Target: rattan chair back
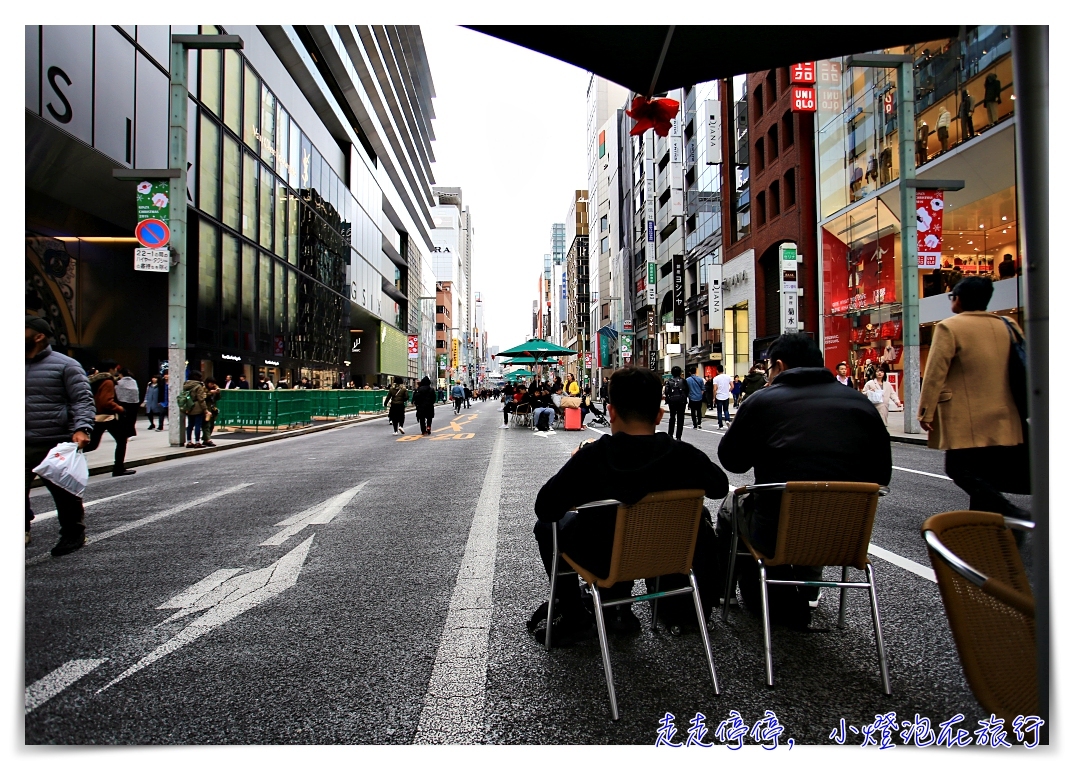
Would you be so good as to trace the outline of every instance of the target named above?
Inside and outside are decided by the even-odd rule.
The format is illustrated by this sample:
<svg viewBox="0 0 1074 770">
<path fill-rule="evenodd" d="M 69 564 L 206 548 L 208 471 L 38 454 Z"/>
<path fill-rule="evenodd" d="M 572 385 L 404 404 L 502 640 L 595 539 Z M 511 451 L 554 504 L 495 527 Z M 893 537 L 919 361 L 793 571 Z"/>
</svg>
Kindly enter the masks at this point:
<svg viewBox="0 0 1074 770">
<path fill-rule="evenodd" d="M 1038 710 L 1035 624 L 1035 606 L 1030 585 L 1012 533 L 1000 514 L 970 511 L 953 511 L 934 515 L 925 521 L 921 529 L 933 532 L 948 549 L 989 578 L 980 588 L 955 572 L 930 548 L 929 554 L 967 682 L 983 708 L 1010 722 L 1018 715 L 1036 715 Z"/>
<path fill-rule="evenodd" d="M 868 548 L 876 511 L 880 486 L 874 483 L 797 481 L 787 483 L 782 497 L 775 552 L 771 559 L 765 559 L 768 565 L 793 564 L 803 566 L 851 566 L 863 570 L 868 560 Z"/>
<path fill-rule="evenodd" d="M 699 488 L 651 493 L 633 505 L 618 507 L 609 577 L 598 582 L 599 586 L 606 587 L 618 582 L 649 578 L 675 573 L 690 574 L 698 530 L 702 514 L 705 492 Z"/>
</svg>

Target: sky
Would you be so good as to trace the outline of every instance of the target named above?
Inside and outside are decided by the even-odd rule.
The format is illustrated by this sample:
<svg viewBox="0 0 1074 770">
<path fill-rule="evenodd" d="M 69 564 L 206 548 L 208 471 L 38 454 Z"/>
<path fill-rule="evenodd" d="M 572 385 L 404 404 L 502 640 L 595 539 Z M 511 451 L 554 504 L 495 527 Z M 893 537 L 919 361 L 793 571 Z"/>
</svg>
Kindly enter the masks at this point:
<svg viewBox="0 0 1074 770">
<path fill-rule="evenodd" d="M 481 293 L 489 345 L 504 349 L 522 343 L 532 332 L 532 303 L 536 298 L 544 254 L 548 253 L 551 224 L 564 221 L 575 189 L 586 189 L 586 92 L 589 76 L 585 71 L 559 61 L 464 28 L 442 24 L 421 26 L 436 94 L 433 150 L 436 160 L 432 168 L 436 185 L 461 187 L 474 222 L 472 291 Z"/>
</svg>

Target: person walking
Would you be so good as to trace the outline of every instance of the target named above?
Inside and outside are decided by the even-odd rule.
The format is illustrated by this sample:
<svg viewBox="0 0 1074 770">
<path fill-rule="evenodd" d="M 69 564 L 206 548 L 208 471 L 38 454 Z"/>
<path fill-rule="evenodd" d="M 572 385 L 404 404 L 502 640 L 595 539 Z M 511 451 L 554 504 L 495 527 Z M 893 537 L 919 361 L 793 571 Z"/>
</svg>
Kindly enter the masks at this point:
<svg viewBox="0 0 1074 770">
<path fill-rule="evenodd" d="M 419 429 L 422 435 L 431 435 L 431 423 L 434 417 L 436 398 L 436 391 L 432 388 L 430 378 L 426 375 L 420 382 L 412 397 L 412 401 L 416 409 L 416 417 L 419 423 Z"/>
<path fill-rule="evenodd" d="M 394 435 L 402 435 L 406 433 L 403 427 L 405 420 L 405 412 L 408 401 L 408 391 L 402 377 L 394 377 L 394 383 L 389 390 L 387 397 L 389 404 L 389 417 Z"/>
<path fill-rule="evenodd" d="M 707 409 L 705 410 L 714 408 L 714 385 L 712 377 L 705 377 L 705 387 L 703 393 L 703 406 Z"/>
<path fill-rule="evenodd" d="M 731 419 L 729 411 L 729 406 L 731 395 L 731 388 L 732 378 L 725 373 L 721 364 L 717 364 L 717 375 L 714 379 L 714 386 L 715 396 L 714 401 L 717 415 L 718 425 L 722 429 L 725 420 L 730 425 Z"/>
<path fill-rule="evenodd" d="M 1008 369 L 1010 356 L 1016 355 L 1012 338 L 1023 334 L 1015 323 L 986 311 L 994 289 L 990 279 L 966 276 L 950 293 L 952 316 L 935 325 L 924 375 L 917 418 L 928 435 L 928 447 L 945 450 L 945 473 L 969 495 L 969 508 L 1027 520 L 1030 512 L 1013 505 L 1003 493 L 1029 494 L 1029 463 L 1025 427 L 1012 393 Z"/>
<path fill-rule="evenodd" d="M 141 406 L 140 391 L 136 381 L 127 367 L 120 367 L 120 376 L 115 383 L 116 401 L 123 407 L 124 411 L 121 420 L 128 434 L 128 439 L 136 435 L 136 424 L 138 411 Z"/>
<path fill-rule="evenodd" d="M 706 382 L 697 373 L 697 365 L 691 366 L 691 374 L 686 380 L 688 391 L 688 397 L 689 405 L 692 421 L 692 428 L 695 430 L 701 429 L 703 416 L 702 409 Z"/>
<path fill-rule="evenodd" d="M 688 387 L 681 376 L 682 372 L 681 367 L 675 366 L 671 370 L 671 378 L 665 383 L 663 391 L 665 401 L 668 407 L 669 417 L 668 434 L 677 439 L 681 440 L 688 393 Z"/>
<path fill-rule="evenodd" d="M 221 390 L 214 378 L 210 377 L 205 379 L 204 384 L 206 392 L 205 398 L 206 406 L 203 427 L 203 446 L 208 447 L 217 446 L 210 440 L 215 427 L 215 419 L 219 413 L 219 409 L 216 405 L 221 395 Z"/>
<path fill-rule="evenodd" d="M 509 429 L 509 414 L 513 413 L 515 405 L 514 396 L 515 388 L 510 382 L 504 384 L 501 394 L 501 401 L 503 404 L 503 422 L 502 429 Z"/>
<path fill-rule="evenodd" d="M 191 370 L 179 396 L 186 403 L 180 403 L 180 408 L 187 417 L 185 448 L 203 448 L 202 433 L 207 408 L 206 397 L 206 389 L 202 381 L 203 374 L 197 370 Z"/>
<path fill-rule="evenodd" d="M 740 403 L 742 403 L 752 394 L 764 388 L 767 384 L 767 380 L 763 363 L 757 362 L 743 380 L 742 395 Z"/>
<path fill-rule="evenodd" d="M 466 409 L 469 409 L 471 405 L 472 394 L 472 390 L 468 386 L 464 386 L 465 406 Z"/>
<path fill-rule="evenodd" d="M 153 376 L 147 384 L 143 403 L 149 423 L 149 431 L 155 430 L 155 424 L 154 419 L 160 407 L 160 389 L 161 378 L 158 376 Z"/>
<path fill-rule="evenodd" d="M 888 404 L 893 401 L 897 407 L 902 407 L 893 388 L 887 381 L 885 372 L 878 368 L 874 374 L 874 378 L 865 384 L 862 392 L 877 409 L 885 425 L 888 425 Z"/>
<path fill-rule="evenodd" d="M 224 391 L 225 390 L 236 388 L 236 387 L 231 374 L 225 375 L 225 381 L 223 387 Z"/>
<path fill-rule="evenodd" d="M 125 409 L 116 399 L 115 384 L 120 372 L 121 366 L 113 360 L 106 360 L 101 363 L 105 370 L 91 375 L 89 381 L 97 413 L 91 439 L 85 451 L 95 451 L 98 447 L 106 431 L 111 435 L 116 444 L 112 476 L 134 475 L 135 471 L 126 469 L 125 460 L 128 439 L 130 435 L 127 424 L 121 417 L 125 413 Z"/>
<path fill-rule="evenodd" d="M 838 363 L 836 369 L 836 379 L 841 385 L 845 385 L 851 387 L 855 387 L 853 380 L 849 375 L 849 368 L 847 362 L 843 361 Z"/>
<path fill-rule="evenodd" d="M 34 470 L 58 443 L 73 442 L 82 450 L 90 442 L 94 424 L 95 410 L 93 398 L 85 373 L 78 361 L 53 351 L 49 343 L 54 333 L 49 323 L 39 316 L 27 315 L 25 325 L 26 354 L 25 395 L 25 544 L 31 543 L 30 526 L 34 515 L 30 500 L 30 489 L 35 475 Z M 59 541 L 51 550 L 51 556 L 60 557 L 85 545 L 84 507 L 81 498 L 45 480 L 45 485 L 55 502 L 60 531 Z"/>
<path fill-rule="evenodd" d="M 245 390 L 250 389 L 250 384 L 245 375 L 239 375 L 238 381 L 237 388 Z"/>
<path fill-rule="evenodd" d="M 460 382 L 456 382 L 451 391 L 451 396 L 453 400 L 454 412 L 455 415 L 459 415 L 465 399 L 465 390 Z"/>
<path fill-rule="evenodd" d="M 737 410 L 740 402 L 742 390 L 742 383 L 739 376 L 735 374 L 731 386 L 731 392 L 733 404 Z"/>
</svg>

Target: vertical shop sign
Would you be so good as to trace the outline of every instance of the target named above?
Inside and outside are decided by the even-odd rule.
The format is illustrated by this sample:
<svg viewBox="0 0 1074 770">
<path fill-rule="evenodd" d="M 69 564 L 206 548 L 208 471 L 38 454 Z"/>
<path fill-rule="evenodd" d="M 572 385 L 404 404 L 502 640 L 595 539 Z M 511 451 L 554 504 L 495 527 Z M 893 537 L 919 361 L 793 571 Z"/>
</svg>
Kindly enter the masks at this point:
<svg viewBox="0 0 1074 770">
<path fill-rule="evenodd" d="M 784 331 L 788 333 L 794 333 L 798 331 L 798 293 L 797 270 L 797 246 L 793 243 L 785 243 L 780 245 L 779 250 L 781 256 L 780 265 L 782 276 L 781 292 L 783 324 Z"/>
<path fill-rule="evenodd" d="M 714 165 L 722 163 L 721 120 L 721 102 L 717 100 L 706 100 L 704 104 L 706 125 L 706 138 L 705 161 L 706 165 Z"/>
<path fill-rule="evenodd" d="M 453 368 L 458 367 L 459 355 L 459 338 L 453 338 L 452 341 L 451 366 Z"/>
<path fill-rule="evenodd" d="M 418 335 L 408 335 L 408 341 L 407 345 L 408 349 L 408 359 L 417 359 L 419 356 L 419 350 Z"/>
<path fill-rule="evenodd" d="M 685 274 L 684 255 L 675 253 L 672 258 L 673 292 L 673 317 L 675 325 L 681 327 L 685 325 Z"/>
<path fill-rule="evenodd" d="M 631 364 L 633 357 L 633 332 L 624 332 L 620 338 L 620 352 L 623 367 Z"/>
<path fill-rule="evenodd" d="M 672 127 L 668 137 L 669 147 L 669 184 L 671 193 L 670 200 L 670 216 L 684 216 L 683 145 L 682 116 L 676 115 L 672 122 Z M 683 95 L 680 90 L 678 94 L 680 104 L 683 103 Z"/>
<path fill-rule="evenodd" d="M 649 352 L 649 369 L 653 370 L 657 370 L 658 357 L 658 353 L 655 347 L 652 347 Z"/>
<path fill-rule="evenodd" d="M 584 366 L 587 371 L 592 369 L 593 363 L 593 355 L 591 351 L 586 351 L 584 355 Z"/>
<path fill-rule="evenodd" d="M 708 266 L 709 283 L 708 292 L 708 310 L 709 314 L 708 329 L 713 330 L 723 328 L 723 303 L 722 299 L 723 287 L 722 264 Z"/>
<path fill-rule="evenodd" d="M 816 82 L 815 62 L 806 62 L 790 66 L 791 84 L 812 84 Z"/>
<path fill-rule="evenodd" d="M 918 189 L 916 194 L 917 245 L 919 269 L 930 270 L 939 268 L 942 249 L 942 232 L 944 200 L 942 191 Z"/>
</svg>

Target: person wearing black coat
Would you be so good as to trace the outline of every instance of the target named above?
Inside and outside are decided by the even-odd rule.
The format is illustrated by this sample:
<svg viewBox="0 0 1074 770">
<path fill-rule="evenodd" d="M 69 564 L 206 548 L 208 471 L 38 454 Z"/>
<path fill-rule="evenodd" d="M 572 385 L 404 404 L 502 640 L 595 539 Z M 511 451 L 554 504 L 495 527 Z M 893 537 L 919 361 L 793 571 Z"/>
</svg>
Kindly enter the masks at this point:
<svg viewBox="0 0 1074 770">
<path fill-rule="evenodd" d="M 432 388 L 430 378 L 426 375 L 420 382 L 412 398 L 412 402 L 416 408 L 416 415 L 422 435 L 431 435 L 431 423 L 434 416 L 434 410 L 437 396 L 436 391 Z"/>
</svg>

